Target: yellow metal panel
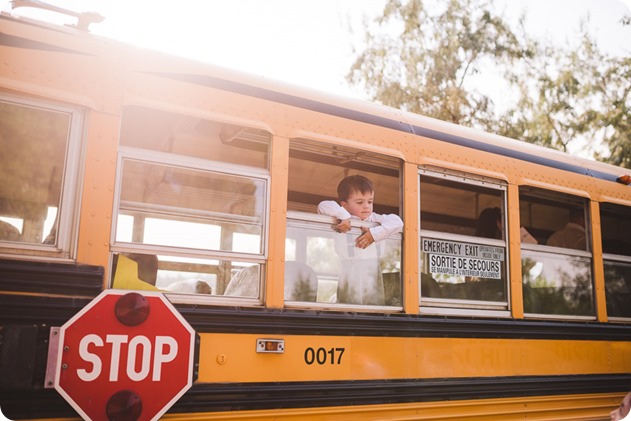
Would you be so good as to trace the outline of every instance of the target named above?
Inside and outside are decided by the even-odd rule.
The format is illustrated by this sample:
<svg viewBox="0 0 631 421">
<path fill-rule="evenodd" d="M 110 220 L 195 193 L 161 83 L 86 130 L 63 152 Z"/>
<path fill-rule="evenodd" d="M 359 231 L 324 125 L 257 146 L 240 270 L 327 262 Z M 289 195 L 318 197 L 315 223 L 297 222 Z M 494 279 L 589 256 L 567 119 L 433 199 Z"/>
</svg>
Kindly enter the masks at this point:
<svg viewBox="0 0 631 421">
<path fill-rule="evenodd" d="M 105 114 L 92 111 L 88 114 L 87 141 L 81 210 L 81 216 L 79 228 L 78 251 L 77 261 L 81 263 L 97 265 L 107 268 L 110 237 L 114 192 L 116 161 L 120 116 Z M 106 273 L 105 279 L 109 279 Z"/>
<path fill-rule="evenodd" d="M 626 373 L 631 373 L 631 357 L 629 354 L 629 342 L 609 342 L 608 345 L 609 353 L 607 356 L 609 363 L 611 363 L 610 372 L 613 373 L 621 372 Z"/>
<path fill-rule="evenodd" d="M 336 336 L 227 334 L 201 334 L 199 382 L 256 382 L 360 380 L 422 378 L 555 375 L 572 375 L 628 372 L 631 359 L 631 342 L 615 342 L 568 340 L 423 338 L 346 337 Z M 285 339 L 285 351 L 281 354 L 256 353 L 257 338 Z"/>
<path fill-rule="evenodd" d="M 274 308 L 282 308 L 284 301 L 284 263 L 287 209 L 288 172 L 289 162 L 289 142 L 286 138 L 275 136 L 273 139 L 271 161 L 270 211 L 268 264 L 267 269 L 265 302 L 267 307 Z"/>
<path fill-rule="evenodd" d="M 419 182 L 418 169 L 415 164 L 405 163 L 403 169 L 403 175 L 404 201 L 403 208 L 404 212 L 403 216 L 405 223 L 404 227 L 403 258 L 404 271 L 402 276 L 403 286 L 404 300 L 403 304 L 405 313 L 412 314 L 419 314 L 419 273 L 418 269 L 419 255 L 419 223 L 418 218 L 419 212 L 418 189 Z"/>
<path fill-rule="evenodd" d="M 508 218 L 508 226 L 507 233 L 510 240 L 509 244 L 508 253 L 510 265 L 509 273 L 510 285 L 510 301 L 513 318 L 524 319 L 521 261 L 520 225 L 519 202 L 519 187 L 514 184 L 509 184 L 507 190 Z"/>
<path fill-rule="evenodd" d="M 590 217 L 592 229 L 592 238 L 591 247 L 593 255 L 594 279 L 594 292 L 596 304 L 596 309 L 598 321 L 603 322 L 607 321 L 604 271 L 602 251 L 602 243 L 601 226 L 599 202 L 590 201 Z"/>
</svg>

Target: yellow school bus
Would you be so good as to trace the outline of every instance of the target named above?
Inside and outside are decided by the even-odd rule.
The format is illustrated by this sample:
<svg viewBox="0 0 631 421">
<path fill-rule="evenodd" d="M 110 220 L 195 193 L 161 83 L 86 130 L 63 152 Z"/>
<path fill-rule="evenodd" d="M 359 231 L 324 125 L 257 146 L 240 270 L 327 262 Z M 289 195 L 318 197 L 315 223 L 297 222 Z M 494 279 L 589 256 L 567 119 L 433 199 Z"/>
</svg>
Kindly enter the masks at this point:
<svg viewBox="0 0 631 421">
<path fill-rule="evenodd" d="M 333 96 L 125 44 L 91 34 L 82 14 L 76 27 L 55 25 L 2 12 L 0 23 L 0 409 L 9 419 L 73 419 L 79 415 L 46 381 L 50 328 L 62 325 L 105 289 L 162 292 L 194 329 L 199 338 L 194 385 L 162 417 L 174 420 L 347 420 L 352 419 L 603 420 L 631 388 L 631 190 L 628 170 L 375 104 Z M 376 224 L 353 218 L 350 232 L 336 232 L 337 218 L 317 213 L 319 202 L 338 199 L 337 186 L 344 177 L 359 174 L 373 181 L 375 213 L 401 216 L 403 230 L 358 252 L 354 239 Z M 357 263 L 376 268 L 382 297 L 368 303 L 338 297 L 339 278 Z M 492 214 L 491 234 L 482 226 Z"/>
</svg>

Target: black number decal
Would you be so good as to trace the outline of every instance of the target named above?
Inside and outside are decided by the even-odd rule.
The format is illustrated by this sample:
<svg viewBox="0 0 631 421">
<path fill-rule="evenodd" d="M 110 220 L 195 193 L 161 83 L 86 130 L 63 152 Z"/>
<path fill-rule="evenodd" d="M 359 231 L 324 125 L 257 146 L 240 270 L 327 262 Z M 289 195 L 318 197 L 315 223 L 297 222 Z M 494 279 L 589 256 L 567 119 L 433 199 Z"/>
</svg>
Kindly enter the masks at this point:
<svg viewBox="0 0 631 421">
<path fill-rule="evenodd" d="M 305 364 L 310 365 L 316 363 L 319 365 L 324 365 L 328 363 L 332 365 L 338 365 L 342 363 L 342 357 L 346 348 L 334 348 L 326 349 L 322 347 L 315 349 L 311 347 L 305 348 L 304 356 Z"/>
<path fill-rule="evenodd" d="M 327 358 L 326 354 L 326 350 L 323 348 L 318 348 L 316 355 L 317 363 L 320 365 L 322 365 L 326 363 Z"/>
<path fill-rule="evenodd" d="M 335 350 L 339 353 L 338 356 L 337 364 L 341 364 L 342 356 L 345 350 L 345 348 L 335 348 Z M 333 353 L 332 355 L 332 361 L 333 359 Z"/>
<path fill-rule="evenodd" d="M 314 348 L 309 348 L 305 349 L 305 362 L 309 365 L 313 364 L 313 361 L 315 361 L 315 351 L 312 349 Z"/>
</svg>

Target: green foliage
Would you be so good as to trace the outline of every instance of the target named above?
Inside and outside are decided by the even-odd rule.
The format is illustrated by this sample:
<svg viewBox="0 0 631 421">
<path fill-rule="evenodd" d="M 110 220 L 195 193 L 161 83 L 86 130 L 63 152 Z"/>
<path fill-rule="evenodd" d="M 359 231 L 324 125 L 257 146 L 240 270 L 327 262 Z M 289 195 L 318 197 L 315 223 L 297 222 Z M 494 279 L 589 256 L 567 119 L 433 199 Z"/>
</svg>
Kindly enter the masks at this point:
<svg viewBox="0 0 631 421">
<path fill-rule="evenodd" d="M 521 96 L 517 105 L 502 116 L 501 134 L 566 151 L 570 143 L 581 138 L 589 142 L 600 142 L 609 147 L 610 155 L 595 155 L 599 159 L 631 169 L 631 133 L 629 124 L 631 103 L 631 59 L 609 57 L 599 51 L 596 44 L 584 28 L 581 36 L 582 42 L 577 50 L 569 51 L 547 47 L 533 58 L 521 60 L 521 66 L 513 69 L 512 84 L 518 88 Z"/>
<path fill-rule="evenodd" d="M 383 16 L 376 22 L 387 31 L 383 33 L 367 31 L 366 50 L 359 54 L 348 76 L 351 83 L 364 84 L 372 99 L 394 107 L 456 123 L 473 125 L 484 124 L 491 118 L 489 98 L 481 93 L 468 90 L 464 84 L 467 79 L 478 72 L 485 59 L 510 60 L 523 54 L 521 47 L 505 23 L 490 12 L 487 1 L 465 0 L 450 0 L 440 14 L 430 15 L 421 0 L 400 1 L 391 0 L 386 3 Z"/>
<path fill-rule="evenodd" d="M 601 53 L 584 25 L 577 37 L 582 41 L 577 49 L 565 49 L 544 44 L 528 36 L 521 25 L 514 30 L 493 8 L 492 0 L 452 0 L 432 5 L 432 13 L 422 0 L 388 0 L 375 26 L 366 26 L 365 49 L 358 54 L 347 77 L 352 84 L 363 85 L 372 100 L 394 107 L 458 124 L 479 128 L 506 136 L 563 150 L 581 138 L 588 142 L 600 142 L 608 147 L 610 154 L 595 155 L 598 159 L 631 168 L 631 132 L 630 121 L 631 58 L 614 58 Z M 498 77 L 497 84 L 514 92 L 514 102 L 499 108 L 489 94 L 475 88 L 475 78 L 492 71 Z"/>
</svg>

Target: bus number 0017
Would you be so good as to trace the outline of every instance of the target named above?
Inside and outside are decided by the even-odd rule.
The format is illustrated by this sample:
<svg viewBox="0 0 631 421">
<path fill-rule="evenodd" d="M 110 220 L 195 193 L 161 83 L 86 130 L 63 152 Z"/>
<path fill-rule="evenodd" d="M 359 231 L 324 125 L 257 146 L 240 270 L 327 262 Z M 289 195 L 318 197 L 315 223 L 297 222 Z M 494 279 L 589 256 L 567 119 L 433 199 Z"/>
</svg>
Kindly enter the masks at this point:
<svg viewBox="0 0 631 421">
<path fill-rule="evenodd" d="M 321 347 L 316 350 L 311 347 L 305 348 L 304 359 L 306 364 L 311 365 L 315 363 L 322 365 L 329 363 L 333 365 L 337 364 L 341 364 L 343 353 L 344 355 L 345 348 L 331 348 L 327 350 L 325 348 Z"/>
</svg>

